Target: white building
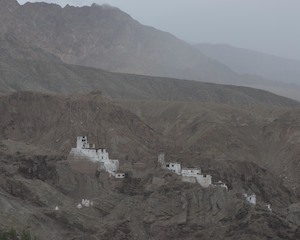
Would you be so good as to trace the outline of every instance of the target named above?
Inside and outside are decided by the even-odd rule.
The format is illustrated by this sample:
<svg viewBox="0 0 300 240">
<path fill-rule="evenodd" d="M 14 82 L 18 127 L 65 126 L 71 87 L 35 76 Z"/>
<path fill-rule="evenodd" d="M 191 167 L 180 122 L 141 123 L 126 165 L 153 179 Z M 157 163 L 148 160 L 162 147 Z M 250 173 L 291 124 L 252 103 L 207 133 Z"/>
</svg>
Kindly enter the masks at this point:
<svg viewBox="0 0 300 240">
<path fill-rule="evenodd" d="M 165 168 L 171 171 L 172 172 L 178 174 L 176 175 L 181 175 L 181 165 L 180 163 L 172 162 L 168 162 L 166 163 L 165 164 Z"/>
<path fill-rule="evenodd" d="M 181 172 L 182 177 L 182 181 L 184 182 L 197 183 L 204 187 L 207 187 L 211 185 L 212 183 L 212 179 L 211 175 L 205 175 L 201 174 L 201 169 L 197 168 L 183 168 Z"/>
<path fill-rule="evenodd" d="M 256 205 L 256 195 L 254 194 L 249 194 L 245 193 L 242 195 L 246 198 L 246 202 L 247 201 L 251 204 Z"/>
<path fill-rule="evenodd" d="M 106 171 L 111 175 L 115 176 L 115 172 L 118 170 L 119 166 L 119 161 L 117 160 L 113 160 L 109 159 L 109 157 L 108 153 L 106 149 L 100 148 L 95 148 L 95 144 L 89 144 L 86 136 L 79 136 L 78 135 L 77 140 L 76 148 L 72 148 L 69 155 L 75 158 L 81 159 L 81 158 L 90 160 L 91 161 L 97 163 L 99 163 L 100 168 Z"/>
<path fill-rule="evenodd" d="M 158 161 L 161 165 L 162 169 L 166 169 L 178 175 L 182 175 L 182 181 L 184 182 L 197 183 L 204 187 L 209 187 L 212 183 L 212 179 L 211 175 L 205 175 L 201 174 L 201 169 L 197 168 L 181 168 L 181 164 L 176 162 L 165 162 L 164 155 L 162 152 L 158 157 Z"/>
<path fill-rule="evenodd" d="M 158 156 L 158 162 L 161 166 L 162 169 L 168 169 L 170 171 L 179 175 L 181 174 L 181 164 L 176 162 L 165 162 L 165 155 L 164 153 L 160 153 Z"/>
</svg>

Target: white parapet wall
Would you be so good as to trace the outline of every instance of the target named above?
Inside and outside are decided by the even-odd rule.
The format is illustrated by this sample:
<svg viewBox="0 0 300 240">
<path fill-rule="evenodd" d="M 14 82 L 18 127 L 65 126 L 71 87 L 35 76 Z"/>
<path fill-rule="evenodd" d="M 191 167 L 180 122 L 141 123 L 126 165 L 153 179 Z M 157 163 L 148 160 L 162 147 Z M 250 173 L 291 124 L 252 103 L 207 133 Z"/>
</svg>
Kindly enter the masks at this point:
<svg viewBox="0 0 300 240">
<path fill-rule="evenodd" d="M 198 175 L 201 175 L 201 169 L 195 168 L 182 168 L 181 174 L 183 175 L 181 176 L 190 176 L 194 177 Z"/>
</svg>

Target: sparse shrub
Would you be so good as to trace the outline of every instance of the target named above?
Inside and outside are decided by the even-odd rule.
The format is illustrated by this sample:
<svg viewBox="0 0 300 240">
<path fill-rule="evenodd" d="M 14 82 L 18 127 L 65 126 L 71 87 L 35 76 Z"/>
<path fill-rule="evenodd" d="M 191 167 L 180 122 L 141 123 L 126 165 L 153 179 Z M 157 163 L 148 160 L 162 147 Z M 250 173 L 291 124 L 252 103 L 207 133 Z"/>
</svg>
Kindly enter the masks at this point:
<svg viewBox="0 0 300 240">
<path fill-rule="evenodd" d="M 18 235 L 16 229 L 12 227 L 9 231 L 0 231 L 0 240 L 19 240 L 17 239 L 26 240 L 37 240 L 37 238 L 36 237 L 32 237 L 30 230 L 28 230 L 24 229 L 21 233 L 22 234 Z"/>
<path fill-rule="evenodd" d="M 21 236 L 21 240 L 32 240 L 31 234 L 29 230 L 25 230 L 25 228 L 22 232 Z"/>
<path fill-rule="evenodd" d="M 7 233 L 5 232 L 1 232 L 0 235 L 0 240 L 7 240 Z"/>
<path fill-rule="evenodd" d="M 10 237 L 10 239 L 15 240 L 17 240 L 17 233 L 15 228 L 11 227 L 11 228 L 8 233 Z"/>
</svg>

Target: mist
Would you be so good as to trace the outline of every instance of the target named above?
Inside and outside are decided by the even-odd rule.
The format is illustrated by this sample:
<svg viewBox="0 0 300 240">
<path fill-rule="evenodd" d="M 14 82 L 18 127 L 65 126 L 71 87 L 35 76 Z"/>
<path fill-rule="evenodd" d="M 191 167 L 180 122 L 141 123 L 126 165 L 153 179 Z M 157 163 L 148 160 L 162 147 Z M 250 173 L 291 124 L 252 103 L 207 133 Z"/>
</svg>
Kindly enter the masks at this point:
<svg viewBox="0 0 300 240">
<path fill-rule="evenodd" d="M 131 0 L 88 0 L 84 1 L 74 0 L 45 0 L 45 2 L 56 3 L 63 7 L 67 4 L 77 6 L 90 5 L 94 2 L 98 4 L 102 4 L 106 3 L 119 8 L 143 24 L 151 26 L 161 30 L 169 32 L 181 39 L 193 44 L 200 43 L 221 43 L 259 51 L 283 57 L 296 59 L 300 60 L 300 33 L 298 25 L 300 21 L 299 8 L 300 10 L 300 1 L 294 0 L 285 1 L 279 0 L 253 0 L 249 1 L 231 0 L 166 0 L 162 1 L 156 0 L 149 1 Z M 24 4 L 26 0 L 19 0 L 19 4 Z"/>
</svg>

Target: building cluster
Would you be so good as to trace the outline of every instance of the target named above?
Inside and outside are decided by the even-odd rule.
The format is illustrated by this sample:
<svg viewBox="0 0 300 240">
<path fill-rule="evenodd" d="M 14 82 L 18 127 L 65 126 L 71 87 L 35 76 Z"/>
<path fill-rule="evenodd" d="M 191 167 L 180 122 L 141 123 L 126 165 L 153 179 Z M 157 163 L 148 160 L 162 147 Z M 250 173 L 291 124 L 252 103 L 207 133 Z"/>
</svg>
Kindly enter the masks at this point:
<svg viewBox="0 0 300 240">
<path fill-rule="evenodd" d="M 160 153 L 158 157 L 158 161 L 161 166 L 162 169 L 165 169 L 171 172 L 181 176 L 183 182 L 197 183 L 201 185 L 203 187 L 208 187 L 213 184 L 212 183 L 212 176 L 207 174 L 202 174 L 200 168 L 182 168 L 181 164 L 176 162 L 166 162 L 164 153 Z M 223 183 L 221 186 L 227 188 L 226 184 Z"/>
<path fill-rule="evenodd" d="M 88 208 L 93 206 L 93 201 L 91 201 L 87 199 L 82 199 L 81 204 L 80 202 L 77 206 L 77 209 L 82 209 L 84 207 Z"/>
<path fill-rule="evenodd" d="M 70 152 L 69 156 L 72 160 L 73 164 L 77 163 L 77 168 L 83 170 L 87 165 L 92 164 L 88 170 L 86 171 L 90 173 L 96 170 L 103 170 L 109 173 L 109 175 L 119 179 L 125 178 L 127 174 L 118 172 L 119 166 L 119 161 L 115 160 L 109 159 L 109 155 L 105 148 L 96 148 L 94 144 L 88 143 L 88 140 L 86 136 L 78 136 L 77 139 L 76 148 L 72 148 Z M 196 183 L 206 188 L 210 186 L 218 187 L 222 187 L 228 190 L 227 185 L 221 181 L 216 182 L 212 185 L 212 176 L 208 174 L 203 174 L 200 168 L 190 168 L 182 167 L 180 163 L 176 162 L 165 162 L 165 154 L 161 153 L 158 157 L 158 162 L 162 169 L 169 171 L 180 176 L 183 182 Z M 245 200 L 251 204 L 256 205 L 256 195 L 252 193 L 244 193 Z M 86 199 L 82 199 L 82 202 L 77 205 L 77 208 L 80 209 L 84 207 L 88 207 L 93 206 L 93 202 Z M 272 211 L 270 205 L 271 204 L 267 204 L 267 209 Z M 56 206 L 55 210 L 57 211 L 60 209 Z M 89 162 L 85 161 L 89 159 Z"/>
</svg>

